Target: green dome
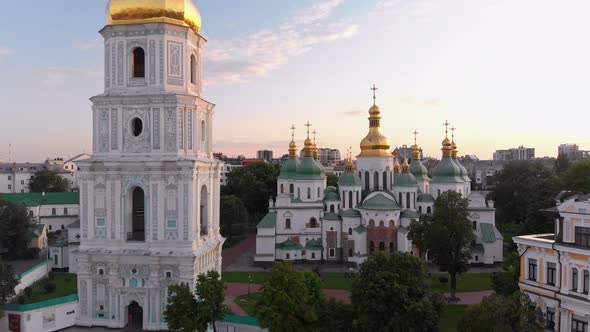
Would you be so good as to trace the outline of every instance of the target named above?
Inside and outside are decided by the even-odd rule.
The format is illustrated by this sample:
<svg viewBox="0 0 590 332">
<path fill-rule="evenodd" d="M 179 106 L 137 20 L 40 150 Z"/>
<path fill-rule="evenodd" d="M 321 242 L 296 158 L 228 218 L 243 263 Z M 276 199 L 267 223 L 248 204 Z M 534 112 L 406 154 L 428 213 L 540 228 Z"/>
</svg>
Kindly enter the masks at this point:
<svg viewBox="0 0 590 332">
<path fill-rule="evenodd" d="M 357 173 L 355 172 L 344 172 L 340 177 L 338 183 L 339 186 L 358 186 L 358 187 L 362 186 L 361 180 Z"/>
<path fill-rule="evenodd" d="M 413 174 L 409 173 L 401 173 L 395 178 L 394 187 L 417 187 L 418 185 L 416 179 Z"/>
<path fill-rule="evenodd" d="M 419 203 L 434 203 L 435 200 L 434 199 L 430 194 L 425 193 L 421 193 L 417 196 L 417 200 L 415 200 Z"/>
<path fill-rule="evenodd" d="M 323 165 L 319 162 L 320 161 L 314 158 L 313 159 L 313 160 L 318 166 L 321 170 L 321 173 L 324 174 L 325 172 Z"/>
<path fill-rule="evenodd" d="M 414 175 L 414 177 L 418 180 L 429 180 L 427 168 L 423 165 L 421 161 L 416 159 L 413 159 L 410 164 L 410 173 Z"/>
<path fill-rule="evenodd" d="M 432 173 L 433 177 L 432 180 L 433 182 L 452 183 L 460 183 L 464 182 L 461 176 L 461 172 L 459 168 L 456 164 L 451 157 L 443 157 L 439 164 L 435 168 Z"/>
<path fill-rule="evenodd" d="M 332 186 L 328 186 L 328 188 L 327 186 L 325 190 L 324 188 L 324 193 L 325 195 L 330 192 L 338 193 L 338 189 L 336 187 Z"/>
<path fill-rule="evenodd" d="M 293 157 L 290 157 L 282 166 L 280 172 L 279 179 L 294 179 L 300 166 L 300 163 L 298 159 Z"/>
<path fill-rule="evenodd" d="M 327 192 L 324 197 L 324 201 L 340 201 L 340 199 L 337 193 L 333 192 Z"/>
<path fill-rule="evenodd" d="M 461 178 L 466 182 L 471 182 L 471 179 L 469 178 L 467 169 L 457 160 L 459 159 L 453 159 L 453 160 L 459 169 L 461 174 Z"/>
<path fill-rule="evenodd" d="M 323 168 L 319 163 L 315 161 L 313 157 L 303 157 L 298 168 L 297 169 L 297 173 L 296 178 L 306 180 L 319 180 L 323 179 L 324 174 Z"/>
</svg>

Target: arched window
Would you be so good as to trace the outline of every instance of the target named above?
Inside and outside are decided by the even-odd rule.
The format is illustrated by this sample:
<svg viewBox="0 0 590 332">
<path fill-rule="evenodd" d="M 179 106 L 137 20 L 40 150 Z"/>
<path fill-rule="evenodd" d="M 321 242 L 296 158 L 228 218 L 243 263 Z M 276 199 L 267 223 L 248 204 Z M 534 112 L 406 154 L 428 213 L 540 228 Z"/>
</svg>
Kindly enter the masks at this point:
<svg viewBox="0 0 590 332">
<path fill-rule="evenodd" d="M 206 131 L 206 125 L 205 120 L 202 120 L 201 123 L 201 141 L 206 141 L 207 134 Z"/>
<path fill-rule="evenodd" d="M 300 192 L 300 188 L 297 188 L 297 198 L 300 198 L 301 197 Z"/>
<path fill-rule="evenodd" d="M 383 172 L 383 190 L 387 190 L 388 189 L 387 186 L 388 181 L 387 180 L 387 172 Z"/>
<path fill-rule="evenodd" d="M 348 228 L 348 234 L 351 235 L 352 235 L 352 228 Z"/>
<path fill-rule="evenodd" d="M 194 54 L 192 54 L 190 58 L 190 66 L 191 70 L 190 75 L 190 79 L 192 84 L 196 84 L 196 75 L 197 77 L 196 69 L 196 58 Z"/>
<path fill-rule="evenodd" d="M 353 192 L 351 191 L 349 191 L 349 208 L 353 208 Z"/>
<path fill-rule="evenodd" d="M 206 186 L 202 186 L 200 194 L 200 235 L 203 236 L 208 234 L 209 225 L 208 222 L 209 221 L 208 216 L 209 213 L 208 208 L 208 194 Z"/>
<path fill-rule="evenodd" d="M 374 172 L 374 190 L 379 190 L 379 174 L 378 172 Z"/>
<path fill-rule="evenodd" d="M 318 201 L 321 197 L 321 194 L 319 186 L 317 189 L 317 195 Z"/>
<path fill-rule="evenodd" d="M 308 187 L 307 190 L 307 199 L 311 199 L 311 188 Z"/>
<path fill-rule="evenodd" d="M 330 206 L 330 212 L 332 213 L 336 212 L 334 210 L 334 206 L 332 203 Z"/>
<path fill-rule="evenodd" d="M 431 208 L 429 205 L 427 208 L 427 213 L 430 214 L 431 212 Z"/>
<path fill-rule="evenodd" d="M 289 186 L 290 190 L 290 194 L 294 194 L 294 184 L 290 184 Z"/>
<path fill-rule="evenodd" d="M 422 213 L 422 206 L 419 206 L 418 209 L 419 212 Z"/>
<path fill-rule="evenodd" d="M 383 251 L 385 250 L 385 246 L 384 242 L 380 242 L 379 245 L 379 251 Z"/>
<path fill-rule="evenodd" d="M 360 192 L 356 191 L 356 204 L 358 204 L 360 200 L 359 199 L 359 193 Z"/>
<path fill-rule="evenodd" d="M 384 227 L 384 222 L 382 219 L 379 223 L 379 227 Z"/>
<path fill-rule="evenodd" d="M 408 191 L 406 194 L 406 208 L 411 208 L 411 205 L 410 194 Z"/>
<path fill-rule="evenodd" d="M 286 219 L 285 222 L 285 227 L 286 229 L 290 229 L 291 227 L 291 221 L 290 219 Z"/>
<path fill-rule="evenodd" d="M 310 228 L 317 228 L 317 220 L 315 218 L 311 218 L 310 221 Z"/>
<path fill-rule="evenodd" d="M 586 294 L 588 294 L 590 286 L 590 275 L 588 270 L 584 270 L 583 277 L 583 292 Z"/>
<path fill-rule="evenodd" d="M 284 184 L 281 183 L 280 188 L 280 192 L 283 193 L 284 193 Z"/>
<path fill-rule="evenodd" d="M 135 78 L 145 78 L 145 51 L 140 47 L 138 47 L 133 50 L 131 59 L 131 63 L 132 77 Z"/>
<path fill-rule="evenodd" d="M 403 207 L 402 197 L 402 193 L 400 192 L 399 191 L 398 196 L 399 202 L 398 202 L 401 207 Z"/>
<path fill-rule="evenodd" d="M 374 243 L 373 241 L 370 241 L 370 244 L 369 249 L 370 253 L 374 253 L 375 248 Z"/>
<path fill-rule="evenodd" d="M 130 193 L 128 209 L 127 216 L 127 226 L 126 230 L 127 234 L 127 241 L 145 241 L 145 197 L 143 189 L 139 187 L 135 187 Z"/>
<path fill-rule="evenodd" d="M 365 189 L 368 193 L 370 190 L 370 176 L 368 171 L 366 171 L 365 174 Z"/>
<path fill-rule="evenodd" d="M 577 291 L 578 287 L 578 272 L 577 268 L 572 268 L 572 271 L 571 290 L 576 291 Z"/>
<path fill-rule="evenodd" d="M 395 243 L 391 242 L 389 244 L 389 251 L 390 253 L 394 252 L 394 244 Z"/>
</svg>

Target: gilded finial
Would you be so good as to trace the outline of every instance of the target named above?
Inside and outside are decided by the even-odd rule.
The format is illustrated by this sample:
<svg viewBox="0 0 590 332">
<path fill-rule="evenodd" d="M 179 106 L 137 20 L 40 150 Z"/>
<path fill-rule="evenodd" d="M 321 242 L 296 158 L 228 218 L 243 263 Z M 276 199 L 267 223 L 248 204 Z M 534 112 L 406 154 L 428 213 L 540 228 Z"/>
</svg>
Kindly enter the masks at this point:
<svg viewBox="0 0 590 332">
<path fill-rule="evenodd" d="M 304 126 L 308 127 L 307 128 L 307 138 L 311 137 L 310 136 L 310 127 L 312 126 L 309 122 L 308 120 L 307 122 Z"/>
<path fill-rule="evenodd" d="M 290 129 L 292 132 L 292 139 L 289 145 L 289 157 L 294 158 L 296 158 L 297 154 L 297 146 L 294 137 L 295 129 L 296 129 L 294 125 L 293 124 L 290 128 Z"/>
<path fill-rule="evenodd" d="M 452 150 L 451 153 L 451 157 L 454 159 L 456 159 L 458 154 L 457 145 L 455 141 L 454 140 L 454 135 L 456 128 L 454 127 L 451 128 L 452 134 L 452 139 L 451 146 Z"/>
<path fill-rule="evenodd" d="M 292 132 L 292 141 L 294 141 L 294 135 L 296 127 L 295 127 L 293 123 L 292 126 L 289 128 Z"/>
<path fill-rule="evenodd" d="M 448 138 L 448 128 L 451 124 L 447 121 L 444 121 L 446 122 L 442 124 L 445 126 L 445 138 Z"/>
<path fill-rule="evenodd" d="M 412 134 L 414 135 L 414 145 L 417 145 L 417 136 L 419 133 L 416 128 Z"/>
<path fill-rule="evenodd" d="M 452 142 L 454 142 L 454 134 L 456 129 L 453 125 L 453 127 L 451 127 L 452 138 Z"/>
<path fill-rule="evenodd" d="M 374 83 L 372 87 L 373 88 L 369 89 L 373 91 L 373 93 L 374 107 L 376 104 L 376 92 L 378 89 Z"/>
<path fill-rule="evenodd" d="M 410 171 L 409 170 L 408 158 L 404 158 L 404 160 L 401 166 L 401 169 L 402 173 L 406 173 Z"/>
</svg>

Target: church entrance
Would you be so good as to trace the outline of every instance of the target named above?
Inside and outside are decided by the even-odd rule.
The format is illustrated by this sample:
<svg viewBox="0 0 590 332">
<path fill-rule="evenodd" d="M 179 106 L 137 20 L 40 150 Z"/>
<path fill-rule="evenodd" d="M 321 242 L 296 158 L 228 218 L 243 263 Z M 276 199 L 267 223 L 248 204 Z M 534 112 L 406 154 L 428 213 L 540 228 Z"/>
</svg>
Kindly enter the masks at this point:
<svg viewBox="0 0 590 332">
<path fill-rule="evenodd" d="M 127 331 L 143 331 L 143 309 L 136 301 L 132 301 L 129 305 L 127 310 L 128 314 L 127 319 L 128 320 Z"/>
</svg>

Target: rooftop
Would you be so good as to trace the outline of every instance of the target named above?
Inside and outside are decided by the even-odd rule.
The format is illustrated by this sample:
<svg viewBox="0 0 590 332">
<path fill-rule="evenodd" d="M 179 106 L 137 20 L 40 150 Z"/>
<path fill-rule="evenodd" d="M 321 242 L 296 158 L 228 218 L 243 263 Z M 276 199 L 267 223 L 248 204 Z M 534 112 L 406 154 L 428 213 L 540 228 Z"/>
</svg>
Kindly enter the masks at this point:
<svg viewBox="0 0 590 332">
<path fill-rule="evenodd" d="M 29 207 L 44 205 L 74 204 L 79 204 L 79 192 L 61 192 L 59 193 L 8 193 L 0 194 L 0 200 L 4 200 L 19 205 L 23 205 Z"/>
</svg>

